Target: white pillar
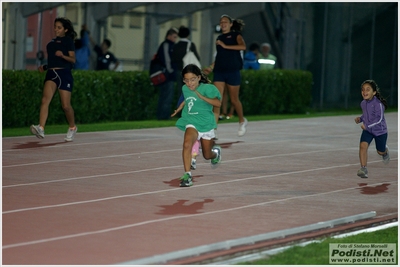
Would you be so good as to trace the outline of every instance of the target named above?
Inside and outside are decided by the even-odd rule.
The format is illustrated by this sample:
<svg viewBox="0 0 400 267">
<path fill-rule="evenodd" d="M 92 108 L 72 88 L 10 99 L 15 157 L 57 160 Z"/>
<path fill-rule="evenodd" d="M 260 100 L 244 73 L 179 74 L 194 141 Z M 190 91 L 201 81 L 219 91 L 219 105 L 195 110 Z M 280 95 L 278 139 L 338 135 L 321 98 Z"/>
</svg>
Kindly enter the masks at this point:
<svg viewBox="0 0 400 267">
<path fill-rule="evenodd" d="M 9 3 L 5 8 L 4 12 L 5 16 L 3 24 L 3 69 L 11 69 L 20 70 L 25 69 L 26 35 L 26 19 L 22 16 L 21 12 L 20 3 Z"/>
</svg>

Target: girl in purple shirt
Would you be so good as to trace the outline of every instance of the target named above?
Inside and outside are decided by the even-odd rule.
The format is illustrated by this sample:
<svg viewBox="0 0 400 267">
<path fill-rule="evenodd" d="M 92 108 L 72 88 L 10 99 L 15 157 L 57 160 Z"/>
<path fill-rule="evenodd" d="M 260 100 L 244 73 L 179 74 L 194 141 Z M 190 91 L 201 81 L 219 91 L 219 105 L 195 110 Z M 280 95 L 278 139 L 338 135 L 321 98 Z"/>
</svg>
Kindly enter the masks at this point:
<svg viewBox="0 0 400 267">
<path fill-rule="evenodd" d="M 364 100 L 360 104 L 363 113 L 360 117 L 356 117 L 355 121 L 357 124 L 362 122 L 361 128 L 363 129 L 360 140 L 359 155 L 361 167 L 356 174 L 362 178 L 368 178 L 367 162 L 368 148 L 373 139 L 375 140 L 376 149 L 378 154 L 382 156 L 384 164 L 388 164 L 390 160 L 389 151 L 387 144 L 387 140 L 388 134 L 386 122 L 384 115 L 384 111 L 387 107 L 387 102 L 380 94 L 380 89 L 374 80 L 366 80 L 361 85 L 361 94 Z"/>
</svg>

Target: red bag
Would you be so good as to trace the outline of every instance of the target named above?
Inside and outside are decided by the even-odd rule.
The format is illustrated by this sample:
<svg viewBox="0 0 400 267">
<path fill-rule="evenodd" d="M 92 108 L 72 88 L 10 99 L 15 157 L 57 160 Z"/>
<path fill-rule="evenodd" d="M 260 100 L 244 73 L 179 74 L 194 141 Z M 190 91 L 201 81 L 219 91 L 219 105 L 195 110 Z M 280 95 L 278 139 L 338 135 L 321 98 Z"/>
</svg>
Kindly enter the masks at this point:
<svg viewBox="0 0 400 267">
<path fill-rule="evenodd" d="M 163 65 L 162 61 L 159 59 L 157 54 L 155 54 L 152 59 L 150 63 L 150 72 L 149 70 L 150 75 L 150 79 L 153 85 L 157 86 L 165 82 L 166 80 L 166 76 L 165 71 L 166 73 L 166 69 Z"/>
<path fill-rule="evenodd" d="M 163 71 L 159 70 L 161 71 L 158 71 L 150 75 L 150 79 L 152 83 L 152 84 L 156 86 L 161 84 L 165 82 L 166 81 L 166 77 Z"/>
</svg>

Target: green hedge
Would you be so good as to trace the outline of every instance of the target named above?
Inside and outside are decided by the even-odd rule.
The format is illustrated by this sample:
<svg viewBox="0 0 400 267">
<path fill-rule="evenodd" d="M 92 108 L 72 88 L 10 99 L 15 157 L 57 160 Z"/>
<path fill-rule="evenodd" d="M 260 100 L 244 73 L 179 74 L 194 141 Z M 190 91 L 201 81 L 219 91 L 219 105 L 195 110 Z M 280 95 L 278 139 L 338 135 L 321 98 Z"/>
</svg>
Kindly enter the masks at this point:
<svg viewBox="0 0 400 267">
<path fill-rule="evenodd" d="M 309 107 L 311 103 L 312 73 L 304 71 L 282 70 L 249 70 L 247 71 L 242 71 L 242 79 L 240 91 L 240 97 L 243 107 L 244 114 L 254 115 L 275 114 L 293 114 L 305 112 Z"/>
<path fill-rule="evenodd" d="M 133 71 L 121 72 L 99 71 L 73 71 L 74 81 L 74 87 L 72 95 L 72 105 L 74 109 L 77 123 L 143 120 L 155 119 L 158 97 L 157 89 L 150 84 L 148 72 Z M 244 114 L 253 115 L 287 113 L 302 113 L 309 107 L 311 100 L 312 77 L 311 72 L 282 70 L 248 71 L 243 70 L 240 96 L 244 110 Z M 3 127 L 23 127 L 38 123 L 39 117 L 39 112 L 45 74 L 34 71 L 21 70 L 17 71 L 11 70 L 2 70 L 2 97 Z M 58 93 L 56 93 L 50 105 L 49 114 L 47 124 L 62 124 L 67 122 L 60 104 Z M 176 100 L 171 108 L 171 114 L 175 106 L 176 102 L 179 97 L 176 93 Z"/>
</svg>

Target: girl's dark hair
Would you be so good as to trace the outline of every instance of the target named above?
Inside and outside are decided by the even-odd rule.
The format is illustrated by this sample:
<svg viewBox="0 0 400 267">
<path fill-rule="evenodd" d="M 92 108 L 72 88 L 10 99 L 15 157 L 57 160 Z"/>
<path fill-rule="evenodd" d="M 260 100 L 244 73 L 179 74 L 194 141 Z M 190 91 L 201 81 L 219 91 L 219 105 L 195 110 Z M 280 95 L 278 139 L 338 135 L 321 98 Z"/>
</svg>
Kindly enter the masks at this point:
<svg viewBox="0 0 400 267">
<path fill-rule="evenodd" d="M 104 39 L 103 41 L 107 46 L 109 49 L 111 46 L 111 41 L 108 39 Z"/>
<path fill-rule="evenodd" d="M 222 18 L 228 18 L 229 20 L 232 24 L 231 30 L 237 32 L 242 32 L 243 28 L 245 25 L 244 21 L 240 19 L 233 19 L 228 15 L 225 14 L 220 17 Z"/>
<path fill-rule="evenodd" d="M 250 44 L 249 49 L 249 51 L 259 50 L 260 48 L 259 44 L 257 42 L 253 42 L 255 43 Z"/>
<path fill-rule="evenodd" d="M 179 29 L 178 37 L 179 36 L 181 38 L 187 38 L 190 34 L 190 29 L 184 26 L 181 26 Z"/>
<path fill-rule="evenodd" d="M 385 108 L 385 111 L 388 107 L 388 105 L 386 99 L 385 99 L 381 96 L 380 89 L 377 84 L 374 80 L 366 80 L 361 84 L 361 88 L 362 88 L 364 84 L 369 84 L 373 90 L 375 92 L 376 92 L 375 96 L 381 101 Z"/>
<path fill-rule="evenodd" d="M 67 31 L 66 32 L 66 36 L 70 37 L 73 40 L 75 40 L 77 36 L 77 34 L 74 29 L 73 26 L 73 25 L 69 19 L 60 17 L 55 19 L 54 24 L 57 22 L 60 22 Z"/>
<path fill-rule="evenodd" d="M 201 75 L 201 78 L 199 82 L 202 83 L 210 84 L 211 82 L 208 78 L 201 70 L 197 65 L 193 64 L 187 64 L 183 69 L 181 73 L 183 78 L 186 73 L 192 73 L 197 76 Z"/>
</svg>

